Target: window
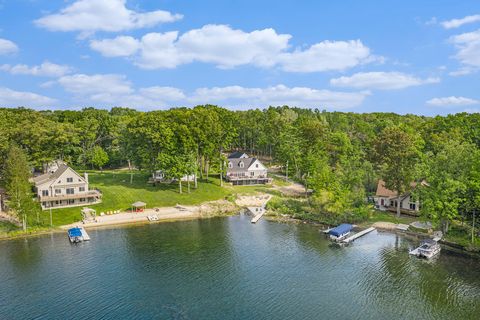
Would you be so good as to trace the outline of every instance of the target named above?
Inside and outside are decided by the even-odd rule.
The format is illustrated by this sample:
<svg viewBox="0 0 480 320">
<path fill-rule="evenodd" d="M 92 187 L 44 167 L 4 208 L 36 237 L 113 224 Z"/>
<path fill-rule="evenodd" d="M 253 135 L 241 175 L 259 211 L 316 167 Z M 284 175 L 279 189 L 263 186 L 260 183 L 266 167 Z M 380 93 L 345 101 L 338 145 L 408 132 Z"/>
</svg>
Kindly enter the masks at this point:
<svg viewBox="0 0 480 320">
<path fill-rule="evenodd" d="M 59 201 L 55 201 L 55 204 L 58 205 L 59 203 Z"/>
<path fill-rule="evenodd" d="M 85 198 L 80 198 L 80 202 L 85 202 Z"/>
<path fill-rule="evenodd" d="M 61 189 L 55 189 L 55 194 L 61 194 Z"/>
<path fill-rule="evenodd" d="M 416 210 L 416 204 L 414 203 L 410 203 L 410 210 Z"/>
<path fill-rule="evenodd" d="M 244 168 L 244 163 L 243 162 L 239 162 L 239 166 L 240 168 Z"/>
<path fill-rule="evenodd" d="M 80 179 L 78 179 L 78 182 L 82 182 L 82 180 Z"/>
<path fill-rule="evenodd" d="M 69 183 L 73 182 L 73 178 L 67 178 L 67 183 Z"/>
<path fill-rule="evenodd" d="M 256 168 L 259 168 L 259 164 L 256 164 Z"/>
<path fill-rule="evenodd" d="M 67 194 L 74 194 L 74 188 L 67 188 L 66 191 Z"/>
<path fill-rule="evenodd" d="M 228 166 L 229 168 L 233 168 L 233 164 L 230 162 L 229 161 Z"/>
<path fill-rule="evenodd" d="M 85 191 L 85 187 L 79 187 L 79 192 L 84 192 Z"/>
<path fill-rule="evenodd" d="M 73 199 L 69 199 L 68 202 L 68 204 L 74 204 L 75 202 L 75 200 Z"/>
<path fill-rule="evenodd" d="M 255 172 L 251 171 L 253 172 L 250 173 L 252 177 L 255 175 Z"/>
<path fill-rule="evenodd" d="M 61 184 L 61 180 L 60 181 L 59 179 L 58 184 Z"/>
<path fill-rule="evenodd" d="M 42 190 L 42 196 L 48 196 L 48 190 Z"/>
</svg>

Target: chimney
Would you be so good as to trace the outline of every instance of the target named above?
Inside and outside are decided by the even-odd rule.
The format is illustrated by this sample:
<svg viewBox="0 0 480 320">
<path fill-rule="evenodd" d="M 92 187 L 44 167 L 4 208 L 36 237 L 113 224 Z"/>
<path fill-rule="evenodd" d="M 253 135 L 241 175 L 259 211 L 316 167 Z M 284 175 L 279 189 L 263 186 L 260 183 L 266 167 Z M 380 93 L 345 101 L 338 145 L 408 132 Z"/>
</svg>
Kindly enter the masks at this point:
<svg viewBox="0 0 480 320">
<path fill-rule="evenodd" d="M 84 172 L 84 178 L 87 184 L 88 182 L 89 184 L 88 177 L 88 173 Z"/>
</svg>

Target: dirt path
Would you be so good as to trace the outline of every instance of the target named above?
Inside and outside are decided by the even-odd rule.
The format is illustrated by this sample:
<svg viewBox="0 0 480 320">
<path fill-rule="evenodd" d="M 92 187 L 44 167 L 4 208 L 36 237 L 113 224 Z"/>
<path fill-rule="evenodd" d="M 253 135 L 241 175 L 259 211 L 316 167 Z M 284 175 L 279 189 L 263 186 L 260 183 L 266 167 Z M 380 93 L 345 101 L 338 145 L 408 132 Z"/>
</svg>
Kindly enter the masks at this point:
<svg viewBox="0 0 480 320">
<path fill-rule="evenodd" d="M 275 180 L 272 188 L 281 192 L 283 195 L 288 196 L 296 197 L 305 196 L 305 186 L 289 179 L 287 181 L 288 185 L 275 185 Z M 286 178 L 283 176 L 278 174 L 274 174 L 272 175 L 276 177 L 283 180 Z M 308 190 L 309 193 L 313 190 Z"/>
</svg>

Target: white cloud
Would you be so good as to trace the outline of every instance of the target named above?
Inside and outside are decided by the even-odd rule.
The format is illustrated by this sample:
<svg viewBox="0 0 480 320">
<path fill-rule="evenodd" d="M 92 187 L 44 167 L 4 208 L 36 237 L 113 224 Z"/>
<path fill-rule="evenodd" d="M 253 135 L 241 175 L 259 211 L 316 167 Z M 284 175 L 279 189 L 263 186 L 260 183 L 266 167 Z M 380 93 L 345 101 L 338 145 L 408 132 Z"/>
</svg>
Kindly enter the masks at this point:
<svg viewBox="0 0 480 320">
<path fill-rule="evenodd" d="M 94 50 L 100 52 L 107 57 L 112 57 L 129 56 L 135 54 L 140 47 L 140 42 L 134 38 L 129 36 L 120 36 L 113 39 L 95 40 L 90 41 L 90 47 Z"/>
<path fill-rule="evenodd" d="M 471 15 L 463 18 L 450 20 L 441 22 L 441 25 L 446 29 L 450 29 L 457 28 L 465 24 L 473 23 L 478 22 L 480 21 L 480 15 Z"/>
<path fill-rule="evenodd" d="M 239 86 L 204 88 L 197 89 L 190 99 L 188 100 L 196 104 L 203 104 L 210 103 L 239 108 L 256 107 L 267 107 L 271 105 L 285 105 L 312 108 L 317 108 L 342 109 L 355 107 L 361 104 L 369 93 L 367 92 L 339 92 L 315 89 L 304 87 L 296 87 L 290 88 L 283 85 L 278 85 L 265 88 L 247 88 Z"/>
<path fill-rule="evenodd" d="M 93 75 L 77 74 L 65 76 L 58 79 L 58 83 L 67 91 L 81 96 L 90 95 L 92 99 L 101 101 L 103 96 L 123 95 L 132 93 L 133 91 L 131 84 L 124 75 L 110 74 L 97 74 Z"/>
<path fill-rule="evenodd" d="M 195 61 L 214 64 L 220 68 L 231 68 L 244 65 L 251 65 L 267 68 L 276 66 L 287 72 L 319 72 L 333 70 L 344 70 L 365 63 L 382 60 L 371 54 L 370 49 L 359 40 L 345 41 L 324 41 L 313 45 L 305 50 L 299 49 L 289 51 L 290 34 L 279 34 L 272 28 L 247 32 L 224 25 L 206 25 L 201 28 L 188 31 L 181 35 L 176 31 L 161 33 L 149 33 L 138 39 L 126 36 L 103 40 L 95 40 L 90 42 L 90 47 L 105 56 L 133 56 L 134 63 L 144 69 L 174 68 L 180 65 L 191 63 Z"/>
<path fill-rule="evenodd" d="M 17 52 L 18 50 L 18 49 L 17 45 L 13 42 L 9 40 L 0 38 L 0 55 L 8 54 Z"/>
<path fill-rule="evenodd" d="M 200 88 L 190 93 L 186 93 L 180 89 L 172 87 L 155 86 L 136 89 L 123 75 L 109 74 L 98 74 L 94 75 L 76 74 L 62 77 L 57 81 L 67 92 L 73 93 L 74 99 L 81 103 L 105 106 L 125 106 L 143 109 L 162 108 L 176 106 L 191 106 L 199 104 L 217 104 L 234 108 L 257 107 L 266 107 L 270 105 L 288 105 L 302 107 L 332 108 L 337 109 L 351 108 L 360 105 L 370 92 L 340 92 L 302 87 L 288 87 L 280 85 L 263 88 L 249 88 L 238 86 L 217 87 L 209 88 Z"/>
<path fill-rule="evenodd" d="M 479 100 L 463 97 L 449 96 L 451 97 L 448 97 L 434 98 L 427 101 L 426 103 L 433 106 L 441 106 L 439 107 L 448 106 L 463 106 L 479 104 L 480 102 Z"/>
<path fill-rule="evenodd" d="M 459 69 L 449 72 L 448 74 L 451 76 L 457 77 L 460 76 L 468 75 L 473 73 L 476 72 L 476 69 L 471 67 L 463 67 Z"/>
<path fill-rule="evenodd" d="M 29 75 L 38 76 L 55 77 L 59 77 L 71 72 L 72 68 L 68 66 L 64 65 L 60 65 L 45 61 L 41 65 L 29 67 L 29 66 L 22 64 L 18 64 L 13 66 L 6 64 L 0 66 L 0 70 L 8 72 L 15 75 Z"/>
<path fill-rule="evenodd" d="M 34 93 L 30 92 L 17 91 L 4 87 L 0 87 L 0 107 L 17 107 L 21 106 L 30 107 L 46 107 L 50 106 L 56 102 L 56 100 L 51 98 Z"/>
<path fill-rule="evenodd" d="M 450 40 L 456 47 L 458 51 L 455 57 L 457 59 L 463 64 L 468 66 L 477 68 L 480 67 L 480 30 L 475 30 L 477 31 L 456 35 L 450 38 Z"/>
<path fill-rule="evenodd" d="M 182 18 L 182 15 L 176 14 L 161 10 L 146 12 L 137 12 L 126 8 L 126 0 L 78 0 L 54 14 L 47 15 L 35 21 L 35 24 L 51 31 L 77 31 L 81 32 L 85 35 L 91 34 L 97 31 L 116 32 L 147 27 L 151 27 L 161 23 L 173 22 Z"/>
<path fill-rule="evenodd" d="M 372 57 L 369 48 L 363 45 L 360 40 L 350 41 L 324 41 L 313 45 L 305 50 L 296 50 L 292 52 L 280 54 L 279 61 L 283 70 L 291 72 L 318 72 L 334 70 L 343 70 L 354 67 L 365 62 L 370 62 Z"/>
<path fill-rule="evenodd" d="M 185 99 L 186 97 L 182 90 L 172 87 L 166 87 L 154 86 L 152 87 L 142 88 L 138 91 L 142 96 L 152 100 L 171 101 L 177 101 Z"/>
<path fill-rule="evenodd" d="M 402 89 L 408 87 L 441 82 L 439 78 L 433 78 L 421 79 L 405 73 L 397 72 L 360 72 L 362 73 L 357 73 L 349 77 L 345 76 L 329 80 L 331 85 L 341 87 L 348 87 L 360 89 L 368 89 L 389 90 Z"/>
<path fill-rule="evenodd" d="M 141 108 L 164 107 L 170 106 L 166 103 L 184 98 L 183 92 L 179 89 L 168 87 L 155 87 L 143 88 L 137 91 L 124 75 L 112 74 L 96 74 L 92 75 L 78 74 L 63 76 L 56 81 L 67 91 L 74 94 L 74 99 L 81 103 L 92 103 L 96 105 L 109 106 L 128 106 Z"/>
</svg>

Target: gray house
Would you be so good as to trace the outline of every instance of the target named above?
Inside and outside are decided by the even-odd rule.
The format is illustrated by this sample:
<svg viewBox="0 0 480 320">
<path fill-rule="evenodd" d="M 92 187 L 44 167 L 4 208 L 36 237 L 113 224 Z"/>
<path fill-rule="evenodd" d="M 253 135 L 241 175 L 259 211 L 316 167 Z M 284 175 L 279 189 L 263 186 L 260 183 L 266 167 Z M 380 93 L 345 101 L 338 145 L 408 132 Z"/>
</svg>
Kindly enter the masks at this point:
<svg viewBox="0 0 480 320">
<path fill-rule="evenodd" d="M 85 172 L 84 178 L 71 168 L 65 164 L 59 162 L 59 166 L 50 166 L 47 173 L 38 176 L 31 179 L 35 186 L 35 190 L 37 198 L 40 202 L 42 209 L 55 208 L 60 208 L 93 204 L 101 201 L 102 194 L 97 190 L 89 190 L 88 176 Z"/>
<path fill-rule="evenodd" d="M 247 154 L 240 152 L 235 152 L 229 155 L 228 160 L 226 179 L 227 181 L 232 182 L 233 185 L 246 185 L 265 184 L 271 182 L 267 175 L 268 171 L 266 167 L 256 158 L 250 158 Z"/>
</svg>

